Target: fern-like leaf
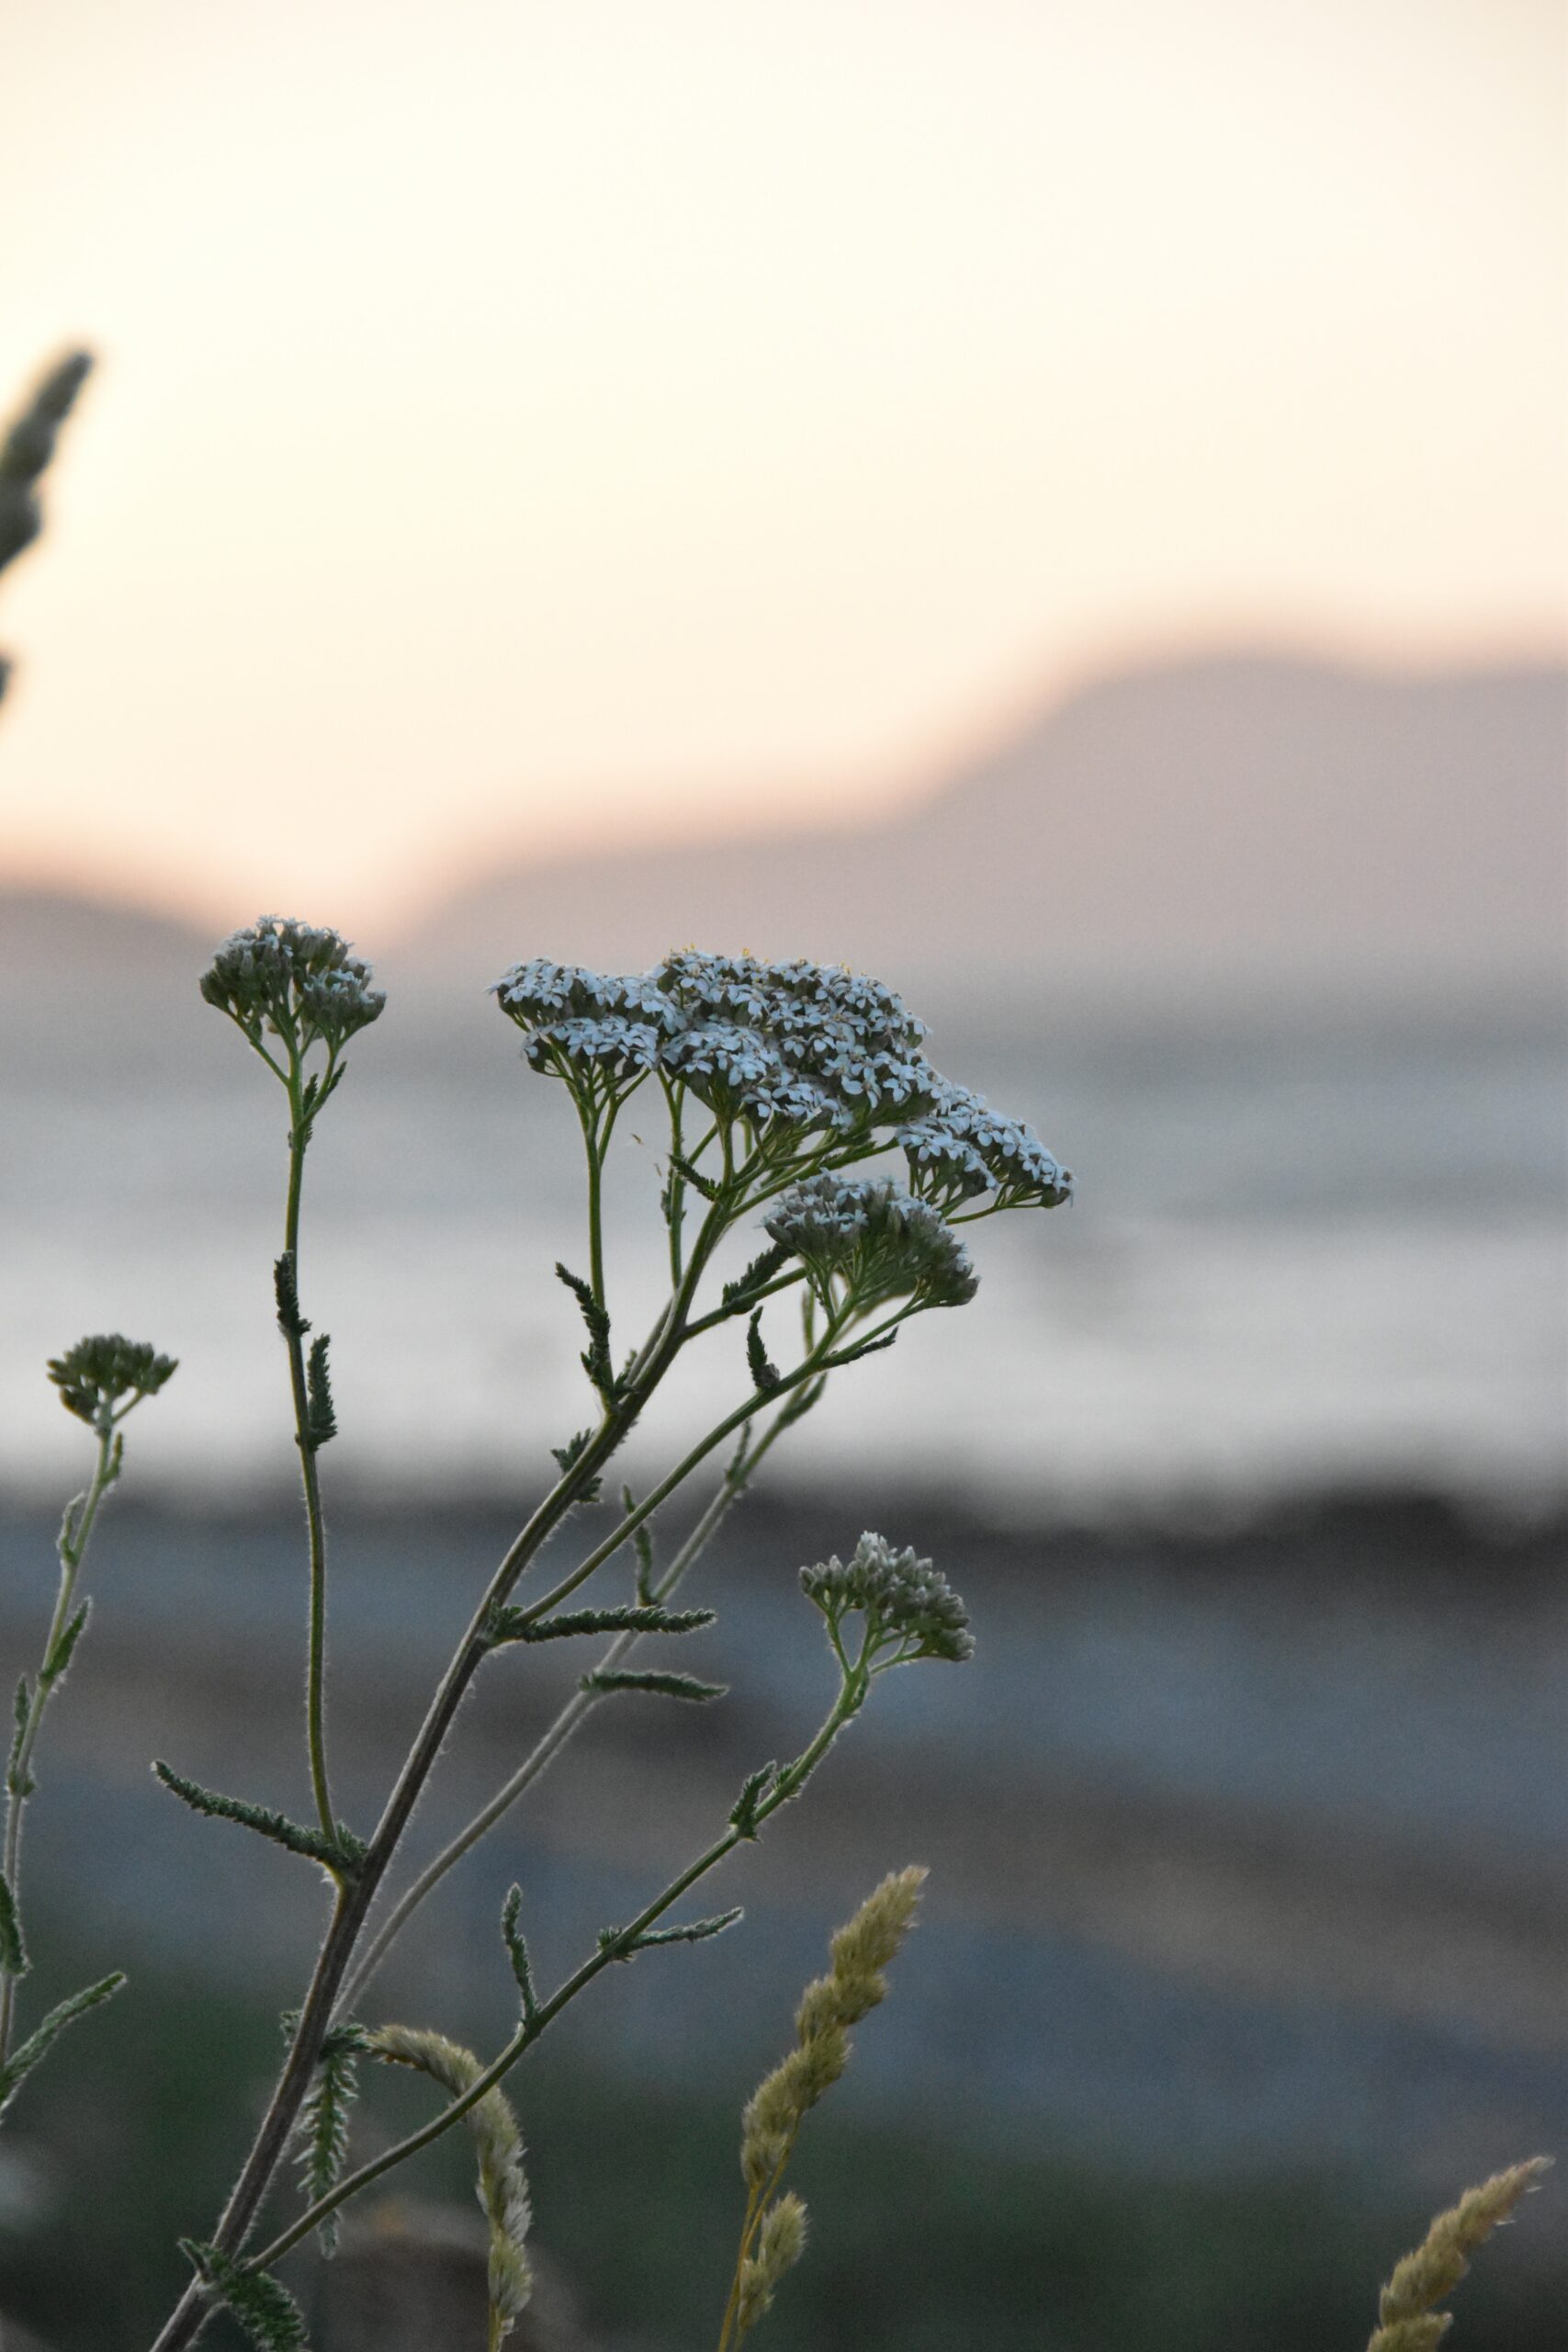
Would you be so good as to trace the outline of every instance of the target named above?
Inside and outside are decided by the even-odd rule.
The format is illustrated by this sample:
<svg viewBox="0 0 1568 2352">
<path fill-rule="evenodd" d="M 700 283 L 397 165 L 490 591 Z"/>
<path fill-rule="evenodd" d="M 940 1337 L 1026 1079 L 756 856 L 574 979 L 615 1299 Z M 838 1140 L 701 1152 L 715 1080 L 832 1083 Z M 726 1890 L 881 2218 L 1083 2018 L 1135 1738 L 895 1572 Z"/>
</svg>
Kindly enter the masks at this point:
<svg viewBox="0 0 1568 2352">
<path fill-rule="evenodd" d="M 163 1761 L 153 1761 L 152 1770 L 163 1784 L 195 1811 L 209 1817 L 233 1821 L 290 1851 L 313 1860 L 339 1875 L 352 1875 L 358 1869 L 366 1850 L 364 1843 L 340 1821 L 334 1838 L 330 1839 L 318 1828 L 298 1824 L 277 1812 L 209 1791 L 176 1772 Z"/>
<path fill-rule="evenodd" d="M 674 1612 L 652 1603 L 634 1606 L 581 1610 L 531 1622 L 525 1609 L 506 1608 L 494 1611 L 488 1638 L 492 1646 L 519 1641 L 532 1643 L 598 1634 L 684 1634 L 715 1623 L 715 1611 L 706 1609 Z"/>
<path fill-rule="evenodd" d="M 306 1443 L 313 1453 L 338 1434 L 331 1385 L 328 1355 L 330 1336 L 322 1333 L 310 1345 L 307 1367 L 307 1413 Z"/>
<path fill-rule="evenodd" d="M 123 1972 L 117 1972 L 64 2000 L 49 2012 L 28 2038 L 18 2045 L 0 2070 L 0 2113 L 5 2110 L 23 2080 L 42 2059 L 62 2031 L 81 2017 L 111 1996 L 126 1981 Z"/>
<path fill-rule="evenodd" d="M 772 1394 L 781 1384 L 782 1376 L 777 1367 L 769 1357 L 762 1339 L 761 1328 L 763 1309 L 759 1306 L 750 1317 L 748 1328 L 747 1345 L 748 1363 L 754 1386 L 760 1395 L 765 1396 Z"/>
<path fill-rule="evenodd" d="M 623 1691 L 639 1692 L 696 1702 L 709 1702 L 727 1695 L 727 1686 L 707 1683 L 684 1674 L 616 1669 L 598 1669 L 581 1678 L 580 1689 L 588 1695 L 604 1695 Z"/>
<path fill-rule="evenodd" d="M 589 1337 L 589 1346 L 580 1358 L 591 1382 L 608 1405 L 615 1402 L 620 1392 L 611 1356 L 611 1329 L 609 1315 L 588 1283 L 558 1261 L 555 1269 L 558 1277 L 577 1299 Z"/>
<path fill-rule="evenodd" d="M 310 2352 L 304 2318 L 292 2295 L 276 2279 L 262 2272 L 249 2271 L 217 2248 L 181 2239 L 181 2250 L 261 2352 Z"/>
<path fill-rule="evenodd" d="M 300 2112 L 298 2132 L 301 2145 L 299 2165 L 300 2192 L 308 2206 L 330 2192 L 340 2177 L 347 2154 L 351 2109 L 358 2095 L 357 2061 L 367 2046 L 365 2030 L 347 2021 L 330 2029 L 324 2040 L 315 2080 Z M 323 2255 L 329 2257 L 336 2251 L 339 2220 L 335 2211 L 323 2218 L 317 2233 Z"/>
</svg>

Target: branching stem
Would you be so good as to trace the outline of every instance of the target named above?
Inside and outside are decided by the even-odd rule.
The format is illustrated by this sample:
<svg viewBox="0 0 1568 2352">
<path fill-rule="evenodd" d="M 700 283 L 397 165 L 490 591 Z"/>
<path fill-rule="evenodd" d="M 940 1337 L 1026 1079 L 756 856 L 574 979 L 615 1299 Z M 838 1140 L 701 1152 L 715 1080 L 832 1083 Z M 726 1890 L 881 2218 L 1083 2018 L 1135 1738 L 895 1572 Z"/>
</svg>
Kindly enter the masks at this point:
<svg viewBox="0 0 1568 2352">
<path fill-rule="evenodd" d="M 30 1767 L 45 1713 L 55 1686 L 55 1678 L 48 1670 L 71 1618 L 78 1577 L 102 1499 L 118 1475 L 117 1415 L 106 1405 L 96 1419 L 97 1453 L 93 1477 L 85 1492 L 66 1511 L 59 1539 L 60 1577 L 55 1605 L 39 1668 L 19 1728 L 8 1780 L 4 1851 L 4 1874 L 15 1900 L 18 1894 L 19 1860 L 25 1810 L 30 1792 Z M 0 1975 L 0 2065 L 9 2053 L 14 2015 L 17 1979 L 7 1973 Z"/>
</svg>

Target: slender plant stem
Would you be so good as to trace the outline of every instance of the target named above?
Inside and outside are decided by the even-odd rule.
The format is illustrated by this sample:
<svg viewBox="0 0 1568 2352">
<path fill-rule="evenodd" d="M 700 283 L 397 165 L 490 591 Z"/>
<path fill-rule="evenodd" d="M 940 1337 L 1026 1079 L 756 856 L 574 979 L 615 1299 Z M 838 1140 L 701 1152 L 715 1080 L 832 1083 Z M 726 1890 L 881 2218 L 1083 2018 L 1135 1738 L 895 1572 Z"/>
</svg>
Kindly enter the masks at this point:
<svg viewBox="0 0 1568 2352">
<path fill-rule="evenodd" d="M 309 1544 L 310 1584 L 307 1694 L 307 1742 L 313 1798 L 323 1836 L 335 1839 L 336 1826 L 328 1778 L 325 1722 L 326 1536 L 314 1442 L 310 1431 L 303 1329 L 285 1327 L 297 1444 L 299 1453 Z M 287 1082 L 290 1105 L 289 1165 L 284 1241 L 297 1292 L 302 1179 L 310 1130 L 302 1098 L 300 1064 L 297 1056 L 291 1057 Z"/>
<path fill-rule="evenodd" d="M 703 1255 L 694 1254 L 681 1292 L 639 1357 L 639 1372 L 615 1406 L 608 1410 L 581 1455 L 536 1510 L 502 1559 L 446 1668 L 356 1871 L 339 1886 L 333 1913 L 278 2081 L 211 2242 L 227 2254 L 243 2243 L 288 2143 L 361 1928 L 461 1702 L 487 1651 L 489 1622 L 530 1562 L 609 1459 L 684 1343 L 683 1317 L 702 1271 Z M 200 2280 L 192 2279 L 155 2342 L 152 2352 L 184 2352 L 204 2326 L 209 2305 Z"/>
<path fill-rule="evenodd" d="M 409 1886 L 362 1953 L 339 1998 L 337 2008 L 343 2014 L 355 2007 L 408 1921 L 451 1870 L 510 1811 L 565 1747 L 604 1694 L 581 1688 L 568 1700 L 513 1774 Z M 654 1590 L 660 1604 L 669 1599 L 707 1547 L 721 1522 L 786 1424 L 779 1416 L 735 1470 L 729 1470 Z M 644 1637 L 633 1633 L 617 1635 L 597 1662 L 597 1673 L 623 1668 Z"/>
<path fill-rule="evenodd" d="M 249 2270 L 267 2270 L 327 2216 L 373 2181 L 443 2135 L 494 2087 L 553 2020 L 612 1962 L 633 1957 L 638 1938 L 656 1923 L 680 1897 L 729 1855 L 748 1834 L 733 1825 L 670 1883 L 626 1928 L 599 1946 L 547 2000 L 533 2009 L 491 2064 L 434 2119 L 342 2179 L 244 2266 Z M 755 1828 L 759 1828 L 784 1804 L 796 1796 L 840 1732 L 864 1702 L 865 1677 L 853 1672 L 842 1683 L 835 1703 L 807 1747 L 780 1775 L 755 1810 Z"/>
<path fill-rule="evenodd" d="M 24 1816 L 29 1791 L 30 1765 L 47 1707 L 55 1686 L 48 1668 L 71 1617 L 77 1580 L 101 1501 L 118 1474 L 114 1413 L 105 1408 L 96 1421 L 97 1453 L 93 1478 L 84 1495 L 66 1510 L 59 1540 L 60 1577 L 54 1609 L 38 1672 L 19 1730 L 8 1779 L 3 1871 L 14 1900 L 18 1897 L 19 1860 Z M 0 2064 L 8 2054 L 13 2026 L 17 1979 L 6 1973 L 0 1975 Z"/>
</svg>

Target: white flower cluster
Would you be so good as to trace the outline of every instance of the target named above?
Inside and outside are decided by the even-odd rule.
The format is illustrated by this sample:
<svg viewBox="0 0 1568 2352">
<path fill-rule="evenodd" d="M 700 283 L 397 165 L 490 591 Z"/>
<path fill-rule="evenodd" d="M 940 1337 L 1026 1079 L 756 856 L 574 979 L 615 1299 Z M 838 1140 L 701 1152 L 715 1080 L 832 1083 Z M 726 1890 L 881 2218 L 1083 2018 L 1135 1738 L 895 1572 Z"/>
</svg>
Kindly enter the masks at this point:
<svg viewBox="0 0 1568 2352">
<path fill-rule="evenodd" d="M 912 1296 L 923 1306 L 949 1306 L 965 1304 L 977 1290 L 977 1278 L 959 1238 L 934 1206 L 903 1190 L 891 1178 L 852 1179 L 822 1172 L 787 1192 L 764 1221 L 764 1229 L 777 1245 L 800 1258 L 814 1286 L 824 1295 L 832 1279 L 840 1279 L 850 1297 L 863 1309 L 897 1296 Z"/>
<path fill-rule="evenodd" d="M 832 1555 L 827 1563 L 800 1570 L 801 1588 L 835 1628 L 845 1615 L 858 1613 L 865 1618 L 870 1649 L 897 1644 L 903 1659 L 935 1658 L 962 1663 L 973 1657 L 975 1646 L 964 1605 L 930 1559 L 919 1557 L 909 1546 L 897 1551 L 880 1534 L 865 1532 L 847 1565 Z"/>
<path fill-rule="evenodd" d="M 386 996 L 371 985 L 371 972 L 337 932 L 276 916 L 265 916 L 223 941 L 199 984 L 203 999 L 235 1020 L 255 1046 L 265 1029 L 301 1053 L 319 1040 L 334 1050 L 380 1015 Z"/>
<path fill-rule="evenodd" d="M 512 967 L 493 989 L 502 1010 L 525 1031 L 532 1066 L 591 1087 L 628 1085 L 655 1069 L 686 1088 L 722 1121 L 744 1120 L 759 1130 L 777 1125 L 863 1148 L 882 1131 L 906 1153 L 910 1192 L 946 1209 L 989 1191 L 999 1206 L 1057 1204 L 1070 1196 L 1072 1180 L 1028 1127 L 997 1115 L 977 1096 L 941 1077 L 923 1054 L 924 1027 L 893 992 L 872 978 L 804 960 L 778 963 L 688 949 L 671 954 L 652 973 L 615 978 L 536 958 Z"/>
</svg>

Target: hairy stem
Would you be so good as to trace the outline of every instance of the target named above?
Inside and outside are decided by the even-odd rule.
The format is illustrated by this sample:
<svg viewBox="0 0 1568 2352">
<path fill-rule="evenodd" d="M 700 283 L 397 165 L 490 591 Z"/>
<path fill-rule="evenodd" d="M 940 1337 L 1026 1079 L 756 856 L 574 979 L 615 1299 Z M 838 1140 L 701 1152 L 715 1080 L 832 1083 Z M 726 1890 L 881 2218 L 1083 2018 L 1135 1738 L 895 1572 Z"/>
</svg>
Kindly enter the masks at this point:
<svg viewBox="0 0 1568 2352">
<path fill-rule="evenodd" d="M 313 1798 L 322 1833 L 331 1839 L 337 1835 L 327 1770 L 325 1716 L 326 1539 L 315 1447 L 310 1435 L 303 1329 L 298 1317 L 293 1328 L 285 1325 L 297 1445 L 299 1453 L 308 1534 L 310 1579 L 307 1694 L 307 1742 Z M 296 1056 L 291 1058 L 287 1082 L 290 1105 L 289 1165 L 284 1245 L 298 1286 L 299 1230 L 303 1170 L 310 1133 L 302 1098 L 300 1063 Z"/>
<path fill-rule="evenodd" d="M 835 1703 L 807 1747 L 778 1777 L 769 1793 L 756 1806 L 753 1832 L 744 1833 L 733 1824 L 676 1877 L 623 1929 L 591 1954 L 548 1999 L 533 2009 L 491 2064 L 434 2119 L 345 2177 L 246 2264 L 247 2270 L 266 2270 L 323 2219 L 375 2180 L 442 2136 L 495 2086 L 555 2018 L 612 1962 L 631 1957 L 638 1939 L 686 1893 L 785 1804 L 796 1796 L 840 1732 L 863 1703 L 866 1683 L 863 1675 L 852 1672 L 843 1682 Z"/>
<path fill-rule="evenodd" d="M 4 1873 L 14 1898 L 17 1897 L 22 1829 L 29 1789 L 31 1761 L 55 1682 L 46 1671 L 70 1620 L 77 1581 L 101 1501 L 118 1473 L 115 1434 L 116 1416 L 106 1407 L 96 1419 L 97 1453 L 93 1479 L 79 1502 L 67 1510 L 59 1539 L 60 1577 L 55 1605 L 38 1672 L 20 1728 L 8 1781 L 4 1849 Z M 6 1973 L 0 1976 L 0 2064 L 8 2055 L 13 2027 L 17 1980 Z"/>
<path fill-rule="evenodd" d="M 510 1811 L 565 1747 L 604 1694 L 579 1689 L 564 1705 L 513 1775 L 411 1884 L 366 1948 L 341 1995 L 337 2007 L 344 2013 L 354 2007 L 411 1917 L 451 1870 Z M 785 1424 L 780 1416 L 749 1453 L 732 1465 L 654 1590 L 658 1602 L 666 1602 L 698 1560 Z M 598 1659 L 596 1671 L 606 1672 L 624 1667 L 644 1636 L 629 1632 L 616 1636 Z"/>
</svg>

